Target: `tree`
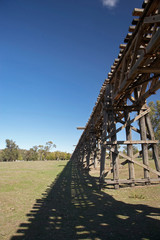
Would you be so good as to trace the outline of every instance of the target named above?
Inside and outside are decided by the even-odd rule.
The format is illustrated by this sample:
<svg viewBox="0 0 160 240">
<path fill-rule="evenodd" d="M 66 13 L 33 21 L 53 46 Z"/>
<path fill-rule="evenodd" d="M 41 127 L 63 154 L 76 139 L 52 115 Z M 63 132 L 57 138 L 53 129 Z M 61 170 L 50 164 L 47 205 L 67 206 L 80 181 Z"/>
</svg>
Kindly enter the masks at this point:
<svg viewBox="0 0 160 240">
<path fill-rule="evenodd" d="M 41 161 L 43 159 L 44 147 L 43 145 L 39 145 L 38 147 L 38 151 L 40 159 Z"/>
<path fill-rule="evenodd" d="M 160 100 L 157 100 L 155 104 L 152 100 L 149 104 L 150 110 L 151 110 L 149 114 L 150 114 L 151 121 L 153 128 L 155 136 L 156 139 L 160 141 Z M 160 153 L 160 142 L 158 145 L 159 151 L 159 155 Z"/>
<path fill-rule="evenodd" d="M 152 100 L 149 104 L 150 110 L 151 110 L 149 114 L 150 114 L 150 116 L 152 124 L 156 139 L 160 140 L 160 100 L 157 100 L 156 103 L 156 105 Z"/>
<path fill-rule="evenodd" d="M 49 152 L 47 155 L 47 158 L 45 159 L 50 160 L 69 160 L 71 156 L 71 154 L 69 153 L 57 151 L 53 152 Z"/>
<path fill-rule="evenodd" d="M 47 156 L 51 149 L 54 147 L 56 148 L 56 147 L 55 143 L 54 145 L 52 141 L 50 141 L 46 142 L 46 145 L 44 146 L 44 150 L 43 155 L 44 153 L 44 158 L 45 160 Z"/>
<path fill-rule="evenodd" d="M 38 153 L 37 148 L 35 145 L 33 148 L 29 148 L 31 149 L 27 151 L 25 156 L 25 160 L 28 161 L 34 161 L 38 160 Z"/>
<path fill-rule="evenodd" d="M 50 151 L 52 148 L 56 148 L 56 147 L 55 143 L 54 145 L 52 141 L 48 141 L 47 143 L 46 141 L 46 146 L 45 147 L 46 151 Z"/>
<path fill-rule="evenodd" d="M 19 155 L 18 149 L 19 151 L 18 145 L 16 145 L 16 143 L 12 140 L 6 139 L 6 147 L 3 151 L 2 156 L 3 161 L 14 161 L 18 159 L 18 153 Z"/>
<path fill-rule="evenodd" d="M 45 146 L 41 145 L 38 146 L 38 151 L 40 156 L 40 160 L 46 160 L 47 159 L 47 155 L 48 155 L 51 149 L 55 147 L 56 149 L 56 145 L 52 143 L 54 142 L 50 141 L 47 141 Z"/>
</svg>

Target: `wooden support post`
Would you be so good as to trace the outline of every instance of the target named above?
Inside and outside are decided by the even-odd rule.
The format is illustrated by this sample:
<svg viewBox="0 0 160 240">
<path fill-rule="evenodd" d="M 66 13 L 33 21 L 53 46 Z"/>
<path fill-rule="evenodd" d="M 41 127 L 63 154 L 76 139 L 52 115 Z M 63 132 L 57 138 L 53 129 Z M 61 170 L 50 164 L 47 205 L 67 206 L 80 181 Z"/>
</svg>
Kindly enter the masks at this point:
<svg viewBox="0 0 160 240">
<path fill-rule="evenodd" d="M 115 151 L 111 152 L 112 157 L 113 171 L 113 178 L 115 182 L 115 189 L 118 189 L 119 187 L 119 157 L 117 153 L 118 151 L 117 145 L 115 145 L 114 144 L 113 149 Z M 109 116 L 110 126 L 111 137 L 111 141 L 115 141 L 117 140 L 116 135 L 116 130 L 115 117 L 113 112 L 110 112 Z M 115 133 L 114 135 L 111 133 Z"/>
<path fill-rule="evenodd" d="M 82 166 L 83 166 L 84 159 L 85 155 L 85 151 L 83 149 L 81 162 Z"/>
<path fill-rule="evenodd" d="M 110 151 L 109 152 L 110 158 L 109 163 L 109 167 L 112 168 L 113 166 L 112 155 Z M 110 119 L 109 117 L 108 128 L 108 132 L 110 135 L 111 124 Z M 111 142 L 111 137 L 109 137 L 109 141 Z M 113 172 L 113 171 L 112 170 L 112 172 Z"/>
<path fill-rule="evenodd" d="M 105 109 L 103 112 L 103 122 L 102 133 L 101 148 L 101 153 L 100 168 L 100 181 L 103 182 L 104 180 L 104 176 L 105 164 L 106 148 L 103 144 L 103 143 L 105 140 L 107 132 L 108 116 L 107 112 L 106 111 Z"/>
<path fill-rule="evenodd" d="M 147 134 L 146 127 L 145 116 L 143 115 L 139 120 L 140 131 L 141 139 L 142 140 L 146 141 L 147 139 Z M 143 164 L 147 166 L 148 168 L 148 145 L 147 143 L 143 143 L 141 144 L 142 148 L 142 152 Z M 140 96 L 141 87 L 137 87 L 134 91 L 136 101 L 137 101 Z M 148 169 L 144 168 L 144 178 L 149 180 L 150 179 L 150 175 Z M 143 113 L 143 110 L 141 110 L 140 109 L 139 114 Z M 141 107 L 143 108 L 145 106 L 146 108 L 146 103 L 145 105 Z"/>
<path fill-rule="evenodd" d="M 155 164 L 156 169 L 159 173 L 160 171 L 160 164 L 158 158 L 158 148 L 157 144 L 152 144 L 153 157 Z M 151 140 L 155 140 L 154 132 L 153 129 L 150 118 L 149 114 L 148 113 L 145 117 L 147 129 L 150 136 Z"/>
<path fill-rule="evenodd" d="M 91 155 L 90 149 L 88 149 L 87 158 L 86 156 L 87 164 L 86 168 L 89 169 L 90 161 L 90 153 Z"/>
<path fill-rule="evenodd" d="M 146 126 L 145 121 L 145 117 L 143 117 L 145 116 L 141 117 L 139 121 L 141 134 L 141 140 L 147 140 Z M 141 143 L 142 147 L 142 151 L 143 165 L 144 163 L 147 167 L 148 165 L 148 145 L 143 143 L 142 145 Z M 145 179 L 149 179 L 150 177 L 149 171 L 146 169 L 144 169 L 144 177 Z"/>
<path fill-rule="evenodd" d="M 95 145 L 97 145 L 96 141 L 96 137 L 95 134 L 93 138 L 94 140 L 94 144 L 93 157 L 93 161 L 94 169 L 96 169 L 97 165 L 97 146 Z"/>
<path fill-rule="evenodd" d="M 95 150 L 94 153 L 94 169 L 98 168 L 97 167 L 97 150 Z"/>
<path fill-rule="evenodd" d="M 83 151 L 82 162 L 82 167 L 84 165 L 85 159 L 85 150 Z"/>
<path fill-rule="evenodd" d="M 129 179 L 134 180 L 135 178 L 134 167 L 134 163 L 128 162 L 129 175 Z M 131 141 L 132 139 L 131 127 L 132 126 L 128 125 L 126 127 L 126 140 L 127 140 Z M 128 144 L 127 147 L 127 155 L 132 158 L 133 156 L 133 148 L 132 144 Z M 129 112 L 125 112 L 124 115 L 125 113 L 125 120 L 126 122 L 130 122 L 130 116 Z M 131 187 L 132 187 L 136 184 L 132 183 L 131 182 Z"/>
<path fill-rule="evenodd" d="M 100 140 L 101 139 L 98 139 L 97 146 L 97 160 L 96 164 L 99 164 L 100 157 L 101 153 Z"/>
<path fill-rule="evenodd" d="M 103 182 L 104 180 L 105 174 L 104 170 L 105 170 L 106 151 L 106 147 L 104 146 L 104 142 L 106 139 L 107 132 L 108 120 L 109 120 L 108 116 L 108 112 L 106 111 L 106 107 L 110 105 L 111 89 L 109 82 L 108 83 L 108 84 L 105 90 L 105 94 L 103 106 L 103 123 L 102 127 L 101 144 L 101 151 L 100 168 L 100 181 Z"/>
</svg>

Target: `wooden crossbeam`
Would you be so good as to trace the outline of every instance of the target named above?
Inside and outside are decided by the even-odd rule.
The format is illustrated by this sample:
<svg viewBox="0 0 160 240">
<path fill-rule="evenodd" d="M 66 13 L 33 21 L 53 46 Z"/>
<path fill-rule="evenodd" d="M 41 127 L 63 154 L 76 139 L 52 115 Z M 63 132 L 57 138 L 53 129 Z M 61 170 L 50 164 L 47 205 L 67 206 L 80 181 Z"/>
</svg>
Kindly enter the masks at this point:
<svg viewBox="0 0 160 240">
<path fill-rule="evenodd" d="M 120 184 L 124 184 L 139 183 L 160 183 L 160 178 L 156 178 L 158 179 L 119 179 L 118 182 Z M 108 185 L 112 185 L 117 184 L 117 181 L 111 179 L 107 180 L 109 179 L 105 179 L 104 182 L 105 183 Z"/>
<path fill-rule="evenodd" d="M 140 105 L 138 106 L 134 104 L 133 105 L 127 106 L 119 106 L 105 107 L 105 110 L 108 111 L 113 111 L 118 113 L 120 111 L 129 111 L 130 112 L 142 110 L 146 110 L 146 108 L 142 108 Z"/>
<path fill-rule="evenodd" d="M 114 145 L 119 144 L 119 145 L 123 144 L 121 145 L 136 144 L 149 144 L 156 143 L 156 144 L 160 142 L 157 140 L 133 140 L 131 141 L 113 141 L 115 142 L 110 141 L 104 142 L 106 143 L 102 146 L 110 145 Z"/>
<path fill-rule="evenodd" d="M 129 28 L 129 32 L 134 32 L 136 27 L 137 26 L 130 26 Z"/>
<path fill-rule="evenodd" d="M 157 14 L 157 15 L 146 17 L 144 19 L 143 23 L 146 24 L 156 23 L 160 23 L 160 14 Z"/>
<path fill-rule="evenodd" d="M 142 117 L 149 113 L 150 111 L 149 107 L 147 110 L 143 112 L 138 115 L 133 119 L 127 122 L 122 126 L 119 128 L 114 132 L 109 134 L 106 138 L 107 139 L 114 135 L 123 129 L 127 126 L 138 120 Z M 105 141 L 104 145 L 106 143 Z"/>
<path fill-rule="evenodd" d="M 120 152 L 116 151 L 111 147 L 112 148 L 107 147 L 106 148 L 112 152 L 116 152 L 115 153 L 120 155 L 122 157 L 139 166 L 157 175 L 160 177 L 160 172 L 157 171 L 142 163 L 140 163 L 136 160 L 134 159 L 136 158 L 132 158 Z"/>
<path fill-rule="evenodd" d="M 120 49 L 125 49 L 126 48 L 126 44 L 120 44 L 119 48 L 120 46 Z"/>
<path fill-rule="evenodd" d="M 159 67 L 155 68 L 157 67 L 139 67 L 138 70 L 140 73 L 155 73 L 160 74 L 160 68 Z"/>
<path fill-rule="evenodd" d="M 141 16 L 143 13 L 144 9 L 142 8 L 143 9 L 138 8 L 134 8 L 133 12 L 132 13 L 133 16 Z"/>
</svg>

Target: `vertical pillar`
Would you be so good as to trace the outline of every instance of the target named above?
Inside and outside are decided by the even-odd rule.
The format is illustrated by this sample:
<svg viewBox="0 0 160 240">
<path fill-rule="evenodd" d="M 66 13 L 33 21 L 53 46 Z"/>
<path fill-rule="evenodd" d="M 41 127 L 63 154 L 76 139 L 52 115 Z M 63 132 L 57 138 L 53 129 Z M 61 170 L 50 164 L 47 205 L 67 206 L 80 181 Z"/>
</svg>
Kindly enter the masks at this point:
<svg viewBox="0 0 160 240">
<path fill-rule="evenodd" d="M 108 117 L 108 113 L 106 109 L 109 105 L 110 107 L 111 97 L 111 87 L 108 81 L 106 86 L 104 100 L 102 108 L 103 114 L 103 123 L 102 127 L 101 144 L 101 151 L 100 168 L 100 181 L 103 182 L 104 180 L 105 161 L 106 155 L 106 147 L 104 146 L 104 142 L 106 139 L 107 132 L 108 120 L 109 120 Z"/>
<path fill-rule="evenodd" d="M 96 139 L 96 135 L 94 135 L 93 138 L 93 161 L 94 169 L 96 169 L 97 165 L 97 152 Z"/>
<path fill-rule="evenodd" d="M 88 148 L 87 157 L 86 155 L 87 164 L 86 168 L 89 169 L 90 161 L 90 155 L 91 151 L 90 153 L 90 148 Z"/>
<path fill-rule="evenodd" d="M 97 154 L 98 150 L 96 144 L 96 139 L 95 137 L 95 141 L 94 154 L 94 158 L 93 156 L 94 160 L 93 158 L 94 162 L 94 169 L 98 168 L 97 167 Z"/>
<path fill-rule="evenodd" d="M 85 153 L 84 149 L 83 148 L 81 155 L 82 153 L 81 162 L 82 167 L 83 165 Z"/>
<path fill-rule="evenodd" d="M 94 152 L 94 169 L 98 168 L 97 167 L 97 148 Z"/>
<path fill-rule="evenodd" d="M 98 139 L 97 146 L 97 164 L 99 164 L 101 152 L 100 141 L 100 139 Z"/>
<path fill-rule="evenodd" d="M 132 184 L 131 182 L 131 186 L 132 188 L 135 184 L 134 183 L 135 176 L 134 169 L 134 163 L 128 162 L 129 175 L 129 179 L 134 181 L 133 182 Z M 126 140 L 131 141 L 132 141 L 132 138 L 131 127 L 132 126 L 128 125 L 126 127 Z M 133 148 L 132 144 L 128 144 L 127 147 L 127 155 L 132 158 L 133 156 Z M 130 116 L 129 112 L 125 112 L 124 115 L 125 113 L 125 121 L 128 122 L 130 121 Z"/>
<path fill-rule="evenodd" d="M 83 167 L 86 167 L 87 158 L 86 149 L 85 149 L 83 162 Z"/>
<path fill-rule="evenodd" d="M 100 167 L 100 181 L 103 182 L 104 180 L 104 176 L 105 164 L 106 148 L 103 144 L 106 139 L 104 138 L 106 138 L 107 130 L 108 119 L 108 115 L 105 109 L 103 111 L 103 121 L 102 132 L 101 147 L 101 152 Z"/>
<path fill-rule="evenodd" d="M 143 117 L 145 116 L 141 117 L 139 121 L 140 127 L 141 136 L 141 140 L 147 140 L 146 126 L 145 123 L 145 117 Z M 148 165 L 148 144 L 142 144 L 142 151 L 143 165 L 144 163 L 147 167 Z M 144 177 L 145 179 L 149 179 L 150 178 L 149 171 L 146 169 L 144 169 Z M 141 110 L 140 113 L 142 112 Z"/>
<path fill-rule="evenodd" d="M 112 156 L 112 152 L 109 152 L 109 158 L 110 156 L 109 163 L 109 167 L 112 168 L 113 167 Z M 111 129 L 111 125 L 110 118 L 109 116 L 108 129 L 109 134 L 111 132 L 109 130 Z M 109 137 L 109 141 L 111 142 L 111 137 Z"/>
<path fill-rule="evenodd" d="M 146 129 L 145 118 L 146 117 L 142 116 L 139 121 L 140 130 L 141 140 L 147 140 L 147 134 Z M 148 144 L 141 144 L 142 146 L 142 153 L 143 165 L 144 163 L 147 167 L 148 165 Z M 137 87 L 134 91 L 135 96 L 135 100 L 136 98 L 137 100 L 140 95 L 141 87 Z M 149 172 L 147 169 L 144 169 L 144 178 L 149 180 L 150 177 Z M 142 112 L 144 111 L 140 109 L 139 114 Z M 145 104 L 144 106 L 146 106 Z"/>
<path fill-rule="evenodd" d="M 111 153 L 112 157 L 113 171 L 113 178 L 115 182 L 115 189 L 118 189 L 119 187 L 119 157 L 117 153 L 118 149 L 117 144 L 113 145 L 113 150 L 115 150 Z M 117 140 L 116 133 L 115 115 L 112 111 L 110 114 L 110 133 L 111 133 L 115 134 L 111 136 L 111 141 L 114 142 Z"/>
</svg>

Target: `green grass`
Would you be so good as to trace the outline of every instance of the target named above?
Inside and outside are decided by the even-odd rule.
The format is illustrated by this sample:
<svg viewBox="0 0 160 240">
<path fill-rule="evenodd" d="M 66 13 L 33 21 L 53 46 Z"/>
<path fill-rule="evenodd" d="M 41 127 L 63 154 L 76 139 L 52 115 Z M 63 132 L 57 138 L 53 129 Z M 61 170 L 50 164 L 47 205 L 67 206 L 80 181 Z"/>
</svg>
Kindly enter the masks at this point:
<svg viewBox="0 0 160 240">
<path fill-rule="evenodd" d="M 97 178 L 92 176 L 85 171 L 79 168 L 76 163 L 68 162 L 64 168 L 65 162 L 40 162 L 4 163 L 0 164 L 0 182 L 2 187 L 0 191 L 0 239 L 3 240 L 61 240 L 88 239 L 100 240 L 109 239 L 119 239 L 142 240 L 146 239 L 153 240 L 159 240 L 160 232 L 160 185 L 129 188 L 122 188 L 117 190 L 106 188 L 100 190 Z"/>
<path fill-rule="evenodd" d="M 61 172 L 65 165 L 66 165 L 67 161 L 38 161 L 34 162 L 33 161 L 29 162 L 11 162 L 7 163 L 3 162 L 0 163 L 0 239 L 9 239 L 9 236 L 12 236 L 19 224 L 27 219 L 25 214 L 30 211 L 37 198 L 41 198 L 48 185 L 49 185 L 53 182 L 57 175 Z"/>
</svg>

